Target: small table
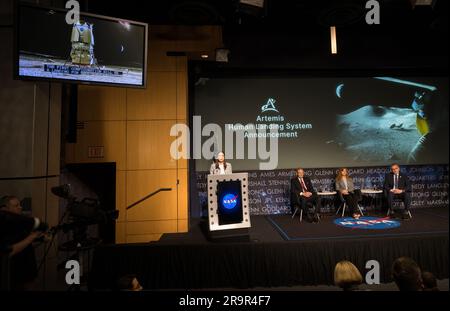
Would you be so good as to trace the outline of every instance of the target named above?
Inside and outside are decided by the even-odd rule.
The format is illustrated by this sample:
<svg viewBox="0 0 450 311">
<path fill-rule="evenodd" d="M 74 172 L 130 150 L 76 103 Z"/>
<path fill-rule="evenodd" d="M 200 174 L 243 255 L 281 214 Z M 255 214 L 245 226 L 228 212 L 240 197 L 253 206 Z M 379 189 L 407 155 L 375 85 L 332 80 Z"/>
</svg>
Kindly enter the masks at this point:
<svg viewBox="0 0 450 311">
<path fill-rule="evenodd" d="M 366 195 L 372 198 L 372 200 L 373 206 L 371 203 L 371 205 L 374 209 L 378 206 L 381 206 L 381 200 L 382 196 L 379 196 L 383 194 L 383 190 L 373 189 L 361 189 L 361 193 L 362 195 Z"/>
<path fill-rule="evenodd" d="M 322 203 L 322 199 L 333 197 L 338 193 L 335 191 L 320 191 L 322 192 L 317 192 L 317 194 L 319 198 L 321 207 L 323 208 Z M 326 204 L 328 211 L 331 211 L 331 207 L 330 209 L 331 204 Z"/>
<path fill-rule="evenodd" d="M 321 192 L 317 192 L 317 195 L 322 196 L 333 196 L 337 194 L 337 192 L 335 191 L 325 191 Z"/>
</svg>

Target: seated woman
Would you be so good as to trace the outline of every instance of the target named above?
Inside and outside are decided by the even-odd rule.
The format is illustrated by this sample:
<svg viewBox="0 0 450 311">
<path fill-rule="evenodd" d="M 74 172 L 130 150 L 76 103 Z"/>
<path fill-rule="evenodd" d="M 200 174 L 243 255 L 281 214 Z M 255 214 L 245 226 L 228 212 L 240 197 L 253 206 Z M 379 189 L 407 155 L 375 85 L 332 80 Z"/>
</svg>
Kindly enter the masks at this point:
<svg viewBox="0 0 450 311">
<path fill-rule="evenodd" d="M 357 196 L 354 191 L 355 190 L 352 178 L 348 174 L 348 170 L 345 168 L 341 168 L 338 172 L 335 183 L 336 191 L 340 192 L 354 218 L 357 219 L 361 216 L 358 211 L 358 206 L 357 204 L 358 200 Z"/>
<path fill-rule="evenodd" d="M 232 174 L 232 167 L 230 163 L 226 162 L 224 153 L 223 152 L 219 152 L 216 157 L 215 161 L 211 165 L 210 170 L 210 174 L 215 175 Z"/>
</svg>

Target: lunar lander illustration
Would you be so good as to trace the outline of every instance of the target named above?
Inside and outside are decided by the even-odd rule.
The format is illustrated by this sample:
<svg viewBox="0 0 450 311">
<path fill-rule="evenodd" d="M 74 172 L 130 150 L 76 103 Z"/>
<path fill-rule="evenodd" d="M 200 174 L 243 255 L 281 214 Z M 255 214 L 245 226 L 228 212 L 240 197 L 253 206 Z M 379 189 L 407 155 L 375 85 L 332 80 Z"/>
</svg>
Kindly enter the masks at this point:
<svg viewBox="0 0 450 311">
<path fill-rule="evenodd" d="M 72 64 L 86 66 L 98 65 L 96 59 L 94 55 L 94 44 L 93 24 L 88 23 L 84 21 L 79 21 L 73 24 L 71 36 L 71 47 L 70 57 Z"/>
</svg>

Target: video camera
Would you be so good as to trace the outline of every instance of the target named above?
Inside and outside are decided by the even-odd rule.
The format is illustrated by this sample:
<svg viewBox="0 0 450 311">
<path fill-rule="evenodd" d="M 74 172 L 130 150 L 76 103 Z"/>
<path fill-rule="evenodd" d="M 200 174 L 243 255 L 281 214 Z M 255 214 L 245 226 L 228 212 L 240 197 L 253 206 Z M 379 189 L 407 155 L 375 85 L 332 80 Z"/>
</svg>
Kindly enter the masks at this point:
<svg viewBox="0 0 450 311">
<path fill-rule="evenodd" d="M 68 221 L 57 226 L 51 229 L 56 232 L 60 230 L 65 233 L 72 232 L 73 234 L 73 240 L 67 243 L 66 245 L 70 245 L 69 248 L 73 248 L 92 244 L 92 240 L 87 237 L 87 230 L 89 225 L 104 224 L 118 218 L 118 210 L 107 210 L 102 205 L 100 200 L 91 198 L 78 199 L 71 194 L 71 188 L 69 184 L 65 184 L 60 186 L 54 187 L 51 190 L 54 195 L 67 200 L 66 211 Z"/>
<path fill-rule="evenodd" d="M 86 222 L 94 224 L 102 223 L 110 220 L 114 220 L 118 218 L 118 210 L 109 211 L 105 210 L 98 199 L 89 198 L 85 198 L 81 200 L 77 200 L 74 196 L 71 195 L 71 189 L 69 184 L 58 186 L 51 189 L 53 194 L 61 198 L 68 200 L 67 209 L 70 217 L 74 218 L 78 221 Z"/>
</svg>

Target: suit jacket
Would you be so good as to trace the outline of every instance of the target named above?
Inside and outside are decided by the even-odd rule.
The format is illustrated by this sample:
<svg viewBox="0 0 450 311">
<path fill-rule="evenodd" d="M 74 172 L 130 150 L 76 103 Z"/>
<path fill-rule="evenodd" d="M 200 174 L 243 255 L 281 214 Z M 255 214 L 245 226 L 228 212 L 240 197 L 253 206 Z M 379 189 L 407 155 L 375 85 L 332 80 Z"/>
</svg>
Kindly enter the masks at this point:
<svg viewBox="0 0 450 311">
<path fill-rule="evenodd" d="M 406 192 L 410 192 L 412 191 L 411 186 L 411 184 L 408 177 L 407 176 L 400 173 L 399 175 L 398 184 L 398 189 L 403 190 Z M 384 185 L 384 189 L 385 193 L 389 193 L 390 190 L 394 188 L 394 174 L 391 172 L 385 176 Z"/>
<path fill-rule="evenodd" d="M 296 201 L 301 199 L 300 194 L 303 190 L 300 181 L 298 177 L 295 177 L 291 179 L 291 186 L 290 190 L 291 200 L 291 207 Z M 308 191 L 315 194 L 316 192 L 311 181 L 309 177 L 304 176 L 303 179 Z"/>
<path fill-rule="evenodd" d="M 215 163 L 212 163 L 210 167 L 210 174 L 215 175 L 219 175 L 220 173 L 220 169 L 217 169 Z M 232 174 L 232 165 L 230 163 L 226 162 L 226 168 L 224 170 L 226 175 L 227 174 Z"/>
<path fill-rule="evenodd" d="M 345 184 L 343 180 L 343 179 L 340 180 L 335 182 L 335 185 L 336 191 L 341 191 L 346 189 Z M 348 177 L 347 178 L 347 190 L 350 192 L 354 192 L 355 189 L 354 184 L 352 178 Z"/>
</svg>

